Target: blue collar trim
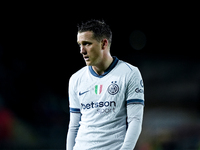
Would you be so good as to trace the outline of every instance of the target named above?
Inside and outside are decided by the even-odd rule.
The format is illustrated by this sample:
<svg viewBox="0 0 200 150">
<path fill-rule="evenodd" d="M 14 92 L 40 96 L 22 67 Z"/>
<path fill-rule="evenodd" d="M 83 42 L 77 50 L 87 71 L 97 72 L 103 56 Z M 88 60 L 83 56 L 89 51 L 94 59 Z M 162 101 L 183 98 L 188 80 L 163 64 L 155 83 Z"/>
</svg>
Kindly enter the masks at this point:
<svg viewBox="0 0 200 150">
<path fill-rule="evenodd" d="M 96 77 L 101 78 L 108 74 L 111 70 L 115 67 L 119 60 L 117 57 L 113 56 L 113 61 L 109 67 L 105 70 L 104 74 L 100 75 L 99 75 L 93 70 L 92 66 L 89 66 L 89 69 L 92 75 Z"/>
</svg>

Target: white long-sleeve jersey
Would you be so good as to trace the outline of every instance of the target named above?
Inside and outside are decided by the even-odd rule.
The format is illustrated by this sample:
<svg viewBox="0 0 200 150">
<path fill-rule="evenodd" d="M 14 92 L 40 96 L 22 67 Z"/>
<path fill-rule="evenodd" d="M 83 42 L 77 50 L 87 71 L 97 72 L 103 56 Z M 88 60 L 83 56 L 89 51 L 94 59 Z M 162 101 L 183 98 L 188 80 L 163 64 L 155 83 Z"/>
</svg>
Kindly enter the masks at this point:
<svg viewBox="0 0 200 150">
<path fill-rule="evenodd" d="M 144 90 L 143 81 L 140 73 L 137 67 L 135 67 L 113 56 L 114 59 L 112 63 L 102 76 L 95 73 L 91 66 L 86 66 L 71 76 L 69 83 L 69 95 L 70 113 L 79 113 L 81 117 L 76 135 L 71 136 L 70 129 L 73 126 L 69 126 L 68 137 L 67 141 L 72 143 L 67 143 L 68 149 L 73 147 L 73 150 L 111 150 L 128 149 L 132 150 L 138 138 L 141 131 L 142 118 L 143 114 L 144 96 Z M 129 124 L 133 120 L 134 120 L 131 126 L 127 129 L 127 120 Z M 130 141 L 133 134 L 135 141 Z M 127 139 L 126 136 L 130 136 Z M 131 143 L 133 145 L 127 145 Z M 72 140 L 76 140 L 72 142 Z"/>
</svg>

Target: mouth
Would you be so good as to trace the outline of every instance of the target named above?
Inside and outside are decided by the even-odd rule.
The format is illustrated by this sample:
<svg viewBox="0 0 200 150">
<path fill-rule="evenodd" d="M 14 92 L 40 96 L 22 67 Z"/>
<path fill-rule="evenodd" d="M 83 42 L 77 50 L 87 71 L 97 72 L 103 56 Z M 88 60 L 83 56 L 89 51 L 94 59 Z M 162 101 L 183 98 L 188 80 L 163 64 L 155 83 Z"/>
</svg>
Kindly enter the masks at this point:
<svg viewBox="0 0 200 150">
<path fill-rule="evenodd" d="M 84 60 L 87 61 L 89 60 L 89 57 L 88 56 L 84 56 Z"/>
</svg>

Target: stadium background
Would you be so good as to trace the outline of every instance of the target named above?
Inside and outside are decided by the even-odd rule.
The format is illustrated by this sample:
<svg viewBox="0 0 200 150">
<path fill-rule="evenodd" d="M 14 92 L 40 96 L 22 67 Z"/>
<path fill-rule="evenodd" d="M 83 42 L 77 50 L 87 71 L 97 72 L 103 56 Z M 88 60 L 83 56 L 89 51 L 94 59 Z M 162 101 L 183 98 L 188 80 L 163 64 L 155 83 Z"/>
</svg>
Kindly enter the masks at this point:
<svg viewBox="0 0 200 150">
<path fill-rule="evenodd" d="M 97 19 L 104 19 L 110 26 L 113 32 L 113 42 L 111 48 L 111 54 L 138 67 L 142 74 L 144 80 L 145 90 L 145 109 L 142 133 L 137 143 L 136 150 L 170 150 L 181 149 L 179 150 L 191 149 L 195 150 L 200 149 L 200 106 L 199 102 L 200 98 L 200 64 L 199 45 L 197 45 L 197 37 L 199 37 L 197 26 L 197 11 L 195 4 L 189 3 L 143 3 L 139 4 L 133 3 L 116 3 L 109 5 L 106 3 L 93 4 L 88 2 L 67 3 L 18 3 L 1 4 L 0 52 L 0 149 L 35 150 L 49 149 L 54 150 L 64 150 L 69 119 L 68 98 L 68 80 L 72 74 L 85 65 L 84 61 L 79 53 L 79 48 L 76 42 L 77 24 L 92 18 Z"/>
</svg>

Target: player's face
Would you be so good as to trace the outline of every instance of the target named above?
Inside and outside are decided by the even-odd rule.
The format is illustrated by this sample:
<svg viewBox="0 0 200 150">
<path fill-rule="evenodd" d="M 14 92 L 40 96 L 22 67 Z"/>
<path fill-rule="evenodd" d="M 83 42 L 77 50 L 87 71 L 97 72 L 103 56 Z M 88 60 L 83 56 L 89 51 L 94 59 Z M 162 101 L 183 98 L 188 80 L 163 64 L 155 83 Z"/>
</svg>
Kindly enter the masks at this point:
<svg viewBox="0 0 200 150">
<path fill-rule="evenodd" d="M 86 63 L 86 65 L 91 66 L 95 66 L 99 64 L 97 63 L 100 63 L 102 57 L 101 42 L 98 42 L 95 38 L 94 40 L 93 33 L 94 32 L 88 31 L 84 32 L 78 33 L 77 38 L 78 45 L 80 46 L 80 52 L 83 56 L 84 59 Z"/>
</svg>

